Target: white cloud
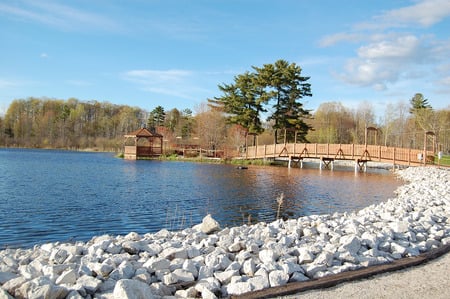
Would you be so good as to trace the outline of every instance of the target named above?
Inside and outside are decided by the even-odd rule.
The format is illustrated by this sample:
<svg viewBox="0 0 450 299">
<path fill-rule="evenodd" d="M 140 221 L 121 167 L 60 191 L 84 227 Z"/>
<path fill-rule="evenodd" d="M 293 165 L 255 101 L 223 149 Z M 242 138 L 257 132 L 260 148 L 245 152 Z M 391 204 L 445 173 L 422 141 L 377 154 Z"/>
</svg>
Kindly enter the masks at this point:
<svg viewBox="0 0 450 299">
<path fill-rule="evenodd" d="M 18 83 L 13 81 L 2 79 L 0 77 L 0 88 L 4 89 L 14 87 L 18 85 Z"/>
<path fill-rule="evenodd" d="M 319 46 L 322 47 L 328 47 L 336 44 L 342 42 L 358 42 L 366 38 L 366 36 L 362 34 L 358 33 L 350 33 L 340 32 L 342 33 L 331 34 L 333 35 L 328 35 L 322 38 L 319 42 Z"/>
<path fill-rule="evenodd" d="M 377 43 L 373 43 L 366 46 L 363 46 L 358 49 L 358 56 L 367 59 L 410 59 L 418 57 L 417 53 L 418 54 L 420 46 L 419 40 L 416 36 L 410 35 L 405 36 L 401 36 L 396 39 L 392 40 L 384 40 Z"/>
<path fill-rule="evenodd" d="M 158 94 L 172 96 L 192 100 L 200 100 L 194 95 L 200 93 L 205 92 L 205 90 L 197 86 L 194 81 L 197 76 L 195 72 L 184 70 L 173 69 L 171 70 L 131 70 L 124 73 L 123 77 L 125 80 L 130 81 L 138 85 L 142 90 Z"/>
<path fill-rule="evenodd" d="M 419 65 L 426 64 L 433 60 L 432 49 L 424 46 L 424 41 L 413 35 L 403 35 L 392 39 L 375 42 L 362 46 L 357 51 L 357 57 L 348 60 L 345 66 L 344 72 L 339 76 L 342 80 L 355 85 L 370 86 L 377 90 L 384 90 L 387 84 L 396 82 L 402 77 L 407 77 L 411 78 L 416 77 L 418 73 L 422 74 Z"/>
<path fill-rule="evenodd" d="M 30 1 L 24 0 L 14 2 L 11 4 L 0 4 L 0 13 L 13 18 L 23 21 L 28 21 L 40 23 L 61 30 L 68 30 L 70 31 L 84 29 L 97 30 L 116 31 L 120 30 L 119 26 L 115 21 L 100 14 L 93 13 L 73 8 L 69 6 L 48 1 Z"/>
<path fill-rule="evenodd" d="M 391 25 L 392 26 L 399 26 L 411 24 L 418 24 L 425 27 L 433 25 L 439 22 L 450 15 L 450 1 L 446 0 L 423 0 L 414 5 L 388 11 L 384 14 L 376 18 L 377 20 Z"/>
</svg>

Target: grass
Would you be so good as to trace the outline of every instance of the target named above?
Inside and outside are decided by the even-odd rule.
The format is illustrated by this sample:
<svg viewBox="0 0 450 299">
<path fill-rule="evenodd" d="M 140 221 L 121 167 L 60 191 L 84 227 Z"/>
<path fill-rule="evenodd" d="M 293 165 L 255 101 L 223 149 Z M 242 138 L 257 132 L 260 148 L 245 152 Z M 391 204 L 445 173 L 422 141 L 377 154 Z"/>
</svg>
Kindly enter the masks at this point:
<svg viewBox="0 0 450 299">
<path fill-rule="evenodd" d="M 441 165 L 441 166 L 445 166 L 450 167 L 450 155 L 444 155 L 443 154 L 442 159 L 439 160 L 437 156 L 435 158 L 435 163 Z"/>
</svg>

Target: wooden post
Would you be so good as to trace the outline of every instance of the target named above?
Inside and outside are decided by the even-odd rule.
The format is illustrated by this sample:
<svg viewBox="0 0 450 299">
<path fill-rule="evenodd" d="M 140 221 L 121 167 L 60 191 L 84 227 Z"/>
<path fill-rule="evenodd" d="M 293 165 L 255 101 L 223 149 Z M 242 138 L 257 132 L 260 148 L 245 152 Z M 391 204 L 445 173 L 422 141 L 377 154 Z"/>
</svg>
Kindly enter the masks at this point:
<svg viewBox="0 0 450 299">
<path fill-rule="evenodd" d="M 393 151 L 393 165 L 395 169 L 396 155 L 396 149 L 394 146 Z"/>
<path fill-rule="evenodd" d="M 266 160 L 266 153 L 267 145 L 264 145 L 264 160 Z"/>
<path fill-rule="evenodd" d="M 412 165 L 411 164 L 411 148 L 409 148 L 408 153 L 408 166 Z"/>
</svg>

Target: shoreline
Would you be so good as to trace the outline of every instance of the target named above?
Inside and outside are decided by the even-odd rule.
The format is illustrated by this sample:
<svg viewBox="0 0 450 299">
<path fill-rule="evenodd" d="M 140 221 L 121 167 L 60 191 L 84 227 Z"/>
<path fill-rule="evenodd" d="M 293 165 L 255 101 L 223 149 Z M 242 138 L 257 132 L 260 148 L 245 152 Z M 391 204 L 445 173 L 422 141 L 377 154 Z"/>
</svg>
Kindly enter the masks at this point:
<svg viewBox="0 0 450 299">
<path fill-rule="evenodd" d="M 171 232 L 163 230 L 153 234 L 138 235 L 132 232 L 125 236 L 97 236 L 87 242 L 65 243 L 49 243 L 35 246 L 31 249 L 8 249 L 0 251 L 0 296 L 1 290 L 19 298 L 32 298 L 36 294 L 59 298 L 168 298 L 172 296 L 214 298 L 237 296 L 274 287 L 284 286 L 292 282 L 307 281 L 353 270 L 388 264 L 406 257 L 413 257 L 450 244 L 450 171 L 433 167 L 414 167 L 396 172 L 406 183 L 397 189 L 395 198 L 354 212 L 307 216 L 295 219 L 220 229 L 214 219 L 205 217 L 203 223 L 183 231 Z M 140 293 L 143 297 L 132 296 Z"/>
</svg>

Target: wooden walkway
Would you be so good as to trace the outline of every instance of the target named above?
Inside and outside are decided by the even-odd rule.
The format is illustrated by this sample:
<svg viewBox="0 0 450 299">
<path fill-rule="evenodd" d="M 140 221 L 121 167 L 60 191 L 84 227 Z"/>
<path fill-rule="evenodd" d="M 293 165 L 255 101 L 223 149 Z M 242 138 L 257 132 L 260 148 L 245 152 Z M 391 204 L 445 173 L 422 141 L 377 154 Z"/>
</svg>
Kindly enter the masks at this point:
<svg viewBox="0 0 450 299">
<path fill-rule="evenodd" d="M 290 167 L 292 163 L 297 164 L 302 163 L 304 158 L 319 159 L 321 163 L 321 167 L 328 168 L 332 167 L 335 160 L 348 160 L 355 161 L 355 169 L 357 165 L 362 170 L 369 161 L 389 163 L 394 166 L 397 165 L 416 166 L 428 164 L 434 164 L 434 155 L 433 151 L 427 151 L 425 155 L 423 150 L 372 145 L 344 144 L 334 144 L 288 143 L 284 144 L 278 144 L 255 146 L 249 146 L 245 152 L 240 157 L 247 159 L 281 159 L 289 162 Z"/>
</svg>

